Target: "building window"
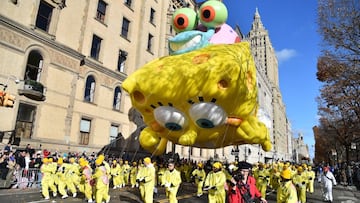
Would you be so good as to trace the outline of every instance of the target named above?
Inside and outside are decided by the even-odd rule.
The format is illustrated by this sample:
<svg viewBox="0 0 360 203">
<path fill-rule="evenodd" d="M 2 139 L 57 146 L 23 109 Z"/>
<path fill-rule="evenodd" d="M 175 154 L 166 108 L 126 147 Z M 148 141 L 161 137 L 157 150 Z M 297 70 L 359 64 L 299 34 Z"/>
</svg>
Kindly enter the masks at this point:
<svg viewBox="0 0 360 203">
<path fill-rule="evenodd" d="M 106 9 L 107 5 L 104 1 L 100 0 L 99 0 L 97 10 L 96 19 L 102 22 L 106 21 L 105 20 Z"/>
<path fill-rule="evenodd" d="M 127 39 L 128 37 L 129 31 L 130 21 L 126 18 L 124 16 L 122 23 L 122 25 L 121 36 Z"/>
<path fill-rule="evenodd" d="M 128 6 L 129 7 L 131 7 L 132 1 L 130 0 L 124 0 L 124 4 Z"/>
<path fill-rule="evenodd" d="M 150 13 L 150 23 L 154 24 L 155 22 L 155 11 L 152 7 Z"/>
<path fill-rule="evenodd" d="M 125 62 L 127 58 L 128 53 L 126 51 L 122 50 L 120 50 L 119 53 L 118 59 L 117 70 L 121 72 L 125 72 Z"/>
<path fill-rule="evenodd" d="M 89 119 L 82 118 L 80 124 L 80 139 L 79 144 L 82 145 L 87 145 L 89 144 L 89 140 L 91 124 L 91 120 Z"/>
<path fill-rule="evenodd" d="M 114 124 L 111 124 L 110 131 L 109 142 L 114 148 L 116 145 L 116 140 L 119 133 L 119 126 Z"/>
<path fill-rule="evenodd" d="M 95 35 L 93 35 L 92 45 L 91 50 L 91 58 L 98 60 L 99 60 L 100 51 L 102 39 L 99 37 Z"/>
<path fill-rule="evenodd" d="M 114 91 L 113 109 L 116 110 L 120 111 L 118 110 L 120 110 L 121 98 L 121 93 L 122 93 L 120 88 L 121 87 L 117 86 Z"/>
<path fill-rule="evenodd" d="M 95 80 L 93 76 L 91 75 L 87 77 L 86 82 L 84 98 L 85 101 L 93 103 L 94 101 L 95 85 Z"/>
<path fill-rule="evenodd" d="M 149 34 L 148 37 L 147 51 L 152 52 L 153 35 Z"/>
<path fill-rule="evenodd" d="M 203 154 L 203 152 L 202 147 L 201 149 L 200 147 L 200 151 L 199 154 L 201 158 Z"/>
<path fill-rule="evenodd" d="M 32 135 L 32 131 L 34 124 L 35 117 L 36 111 L 36 106 L 31 105 L 22 103 L 20 103 L 19 106 L 16 122 L 15 129 L 15 138 L 25 138 L 30 139 Z"/>
<path fill-rule="evenodd" d="M 49 4 L 43 1 L 40 1 L 39 9 L 38 12 L 35 25 L 38 28 L 47 32 L 49 31 L 50 24 L 51 20 L 52 14 L 54 7 L 53 7 Z"/>
<path fill-rule="evenodd" d="M 30 80 L 39 81 L 43 64 L 43 58 L 41 54 L 36 51 L 31 51 L 28 57 L 24 78 L 24 80 Z"/>
</svg>

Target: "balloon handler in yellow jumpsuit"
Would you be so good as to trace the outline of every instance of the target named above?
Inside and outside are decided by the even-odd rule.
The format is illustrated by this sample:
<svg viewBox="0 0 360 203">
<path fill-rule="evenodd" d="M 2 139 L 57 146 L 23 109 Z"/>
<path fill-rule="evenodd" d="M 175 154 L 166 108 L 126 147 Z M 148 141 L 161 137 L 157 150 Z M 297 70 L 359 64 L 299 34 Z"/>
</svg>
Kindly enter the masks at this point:
<svg viewBox="0 0 360 203">
<path fill-rule="evenodd" d="M 314 191 L 314 187 L 315 173 L 312 169 L 312 166 L 308 166 L 307 174 L 308 180 L 307 184 L 306 188 L 307 186 L 307 191 L 311 193 L 311 195 Z"/>
<path fill-rule="evenodd" d="M 291 173 L 290 169 L 287 168 L 282 171 L 280 175 L 281 177 L 281 181 L 280 185 L 277 190 L 277 203 L 298 203 L 298 201 L 297 192 L 295 187 L 292 182 Z"/>
<path fill-rule="evenodd" d="M 56 169 L 56 167 L 53 167 L 52 161 L 51 163 L 48 158 L 43 158 L 43 163 L 40 169 L 40 170 L 42 174 L 41 187 L 42 185 L 42 195 L 44 196 L 45 200 L 49 200 L 50 199 L 49 194 L 49 188 L 52 190 L 53 194 L 54 198 L 55 197 L 57 193 L 57 189 L 55 185 L 54 184 L 54 180 L 52 174 L 55 173 Z"/>
<path fill-rule="evenodd" d="M 307 174 L 302 170 L 304 170 L 302 166 L 299 166 L 297 169 L 297 174 L 294 175 L 292 179 L 292 180 L 296 187 L 298 198 L 299 202 L 302 203 L 306 203 L 306 185 L 308 181 L 308 179 Z"/>
<path fill-rule="evenodd" d="M 99 157 L 95 161 L 96 167 L 95 172 L 92 176 L 92 178 L 96 180 L 96 184 L 95 182 L 96 188 L 96 193 L 95 195 L 96 203 L 102 203 L 104 199 L 106 203 L 109 203 L 110 201 L 110 196 L 108 192 L 109 182 L 109 177 L 107 173 L 107 169 L 104 163 L 103 162 L 103 158 Z"/>
<path fill-rule="evenodd" d="M 79 188 L 80 192 L 84 193 L 85 197 L 88 201 L 89 203 L 92 202 L 93 202 L 92 197 L 92 186 L 94 183 L 91 176 L 92 176 L 92 170 L 90 166 L 89 165 L 88 161 L 83 158 L 80 158 L 79 160 L 79 164 L 82 170 L 82 174 Z"/>
<path fill-rule="evenodd" d="M 143 161 L 144 161 L 144 166 L 139 168 L 138 174 L 137 175 L 136 180 L 139 184 L 139 188 L 141 197 L 144 203 L 153 203 L 153 193 L 155 185 L 156 174 L 155 169 L 152 163 L 151 164 L 151 159 L 150 157 L 146 157 Z"/>
<path fill-rule="evenodd" d="M 71 181 L 71 179 L 67 179 L 66 174 L 68 171 L 70 166 L 66 163 L 63 162 L 63 158 L 58 158 L 57 165 L 57 172 L 56 170 L 57 180 L 58 190 L 60 194 L 61 196 L 62 194 L 62 199 L 64 199 L 68 197 L 67 192 L 65 189 L 67 185 L 67 181 Z"/>
<path fill-rule="evenodd" d="M 165 188 L 165 192 L 166 196 L 169 200 L 169 203 L 177 203 L 178 201 L 176 197 L 179 187 L 182 181 L 181 179 L 181 175 L 179 171 L 175 169 L 175 165 L 174 160 L 170 159 L 168 162 L 168 167 L 166 171 L 164 173 L 162 177 L 162 186 L 166 187 Z"/>
<path fill-rule="evenodd" d="M 226 180 L 226 176 L 224 172 L 222 170 L 222 164 L 219 162 L 215 162 L 212 166 L 212 171 L 210 171 L 206 177 L 204 185 L 204 190 L 208 190 L 208 202 L 211 203 L 225 203 L 226 195 L 225 188 Z"/>
<path fill-rule="evenodd" d="M 135 162 L 133 162 L 132 165 L 130 172 L 130 183 L 132 188 L 137 187 L 138 187 L 138 185 L 136 181 L 136 176 L 138 172 L 138 170 L 137 163 Z"/>
<path fill-rule="evenodd" d="M 203 195 L 203 191 L 202 189 L 206 175 L 205 170 L 203 168 L 203 164 L 198 162 L 197 167 L 192 173 L 192 177 L 194 177 L 195 183 L 197 187 L 197 197 L 199 197 Z"/>
<path fill-rule="evenodd" d="M 120 172 L 120 165 L 118 164 L 116 159 L 114 160 L 113 160 L 110 171 L 111 176 L 112 174 L 113 185 L 113 189 L 120 188 L 121 179 Z"/>
</svg>

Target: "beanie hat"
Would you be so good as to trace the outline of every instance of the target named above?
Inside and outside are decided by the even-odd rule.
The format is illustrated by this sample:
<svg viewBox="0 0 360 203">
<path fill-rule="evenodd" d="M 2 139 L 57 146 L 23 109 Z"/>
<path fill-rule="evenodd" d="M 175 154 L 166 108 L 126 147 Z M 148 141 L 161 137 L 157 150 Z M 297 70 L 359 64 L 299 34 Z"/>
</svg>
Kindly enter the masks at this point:
<svg viewBox="0 0 360 203">
<path fill-rule="evenodd" d="M 150 164 L 151 162 L 151 158 L 150 157 L 146 157 L 145 159 L 144 157 L 144 163 L 146 164 Z"/>
<path fill-rule="evenodd" d="M 74 163 L 75 162 L 75 158 L 73 157 L 72 156 L 69 160 L 70 163 Z"/>
<path fill-rule="evenodd" d="M 59 164 L 63 164 L 63 158 L 59 158 L 57 162 Z"/>
<path fill-rule="evenodd" d="M 44 163 L 44 164 L 49 162 L 48 158 L 44 157 L 46 158 L 43 158 L 42 162 Z"/>
<path fill-rule="evenodd" d="M 288 169 L 286 169 L 281 172 L 281 177 L 285 179 L 290 180 L 291 178 L 291 171 Z"/>
<path fill-rule="evenodd" d="M 214 168 L 219 169 L 223 166 L 222 165 L 220 162 L 215 162 L 213 165 Z"/>
</svg>

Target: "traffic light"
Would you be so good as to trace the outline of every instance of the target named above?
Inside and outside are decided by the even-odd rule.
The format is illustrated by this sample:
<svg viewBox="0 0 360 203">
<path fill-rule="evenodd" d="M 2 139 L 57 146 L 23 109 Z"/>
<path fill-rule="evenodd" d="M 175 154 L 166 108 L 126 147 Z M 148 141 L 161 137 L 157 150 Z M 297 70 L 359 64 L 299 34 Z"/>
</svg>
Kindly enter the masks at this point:
<svg viewBox="0 0 360 203">
<path fill-rule="evenodd" d="M 4 94 L 3 92 L 2 106 L 7 107 L 8 107 L 12 108 L 15 102 L 15 96 L 10 94 L 6 92 Z"/>
<path fill-rule="evenodd" d="M 4 92 L 0 90 L 0 106 L 3 106 L 3 101 L 5 92 L 4 94 Z"/>
</svg>

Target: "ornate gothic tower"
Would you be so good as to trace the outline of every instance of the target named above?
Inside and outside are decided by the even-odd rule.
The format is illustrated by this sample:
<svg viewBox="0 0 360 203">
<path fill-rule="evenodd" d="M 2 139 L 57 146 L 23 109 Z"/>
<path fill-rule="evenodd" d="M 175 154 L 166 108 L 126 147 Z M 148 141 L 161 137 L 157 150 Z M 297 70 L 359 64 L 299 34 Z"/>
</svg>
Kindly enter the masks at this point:
<svg viewBox="0 0 360 203">
<path fill-rule="evenodd" d="M 263 25 L 257 7 L 254 16 L 254 20 L 250 31 L 246 38 L 246 40 L 250 42 L 254 58 L 257 64 L 257 68 L 260 76 L 261 77 L 267 78 L 271 89 L 272 97 L 272 101 L 273 113 L 272 117 L 273 127 L 272 137 L 273 141 L 273 159 L 286 159 L 288 153 L 289 155 L 288 146 L 288 142 L 291 137 L 288 132 L 285 106 L 283 103 L 279 85 L 278 62 L 276 56 L 275 51 L 271 43 L 268 32 Z M 261 101 L 259 101 L 260 105 L 261 107 Z M 258 100 L 261 100 L 260 96 Z M 259 89 L 261 90 L 261 86 Z"/>
</svg>

